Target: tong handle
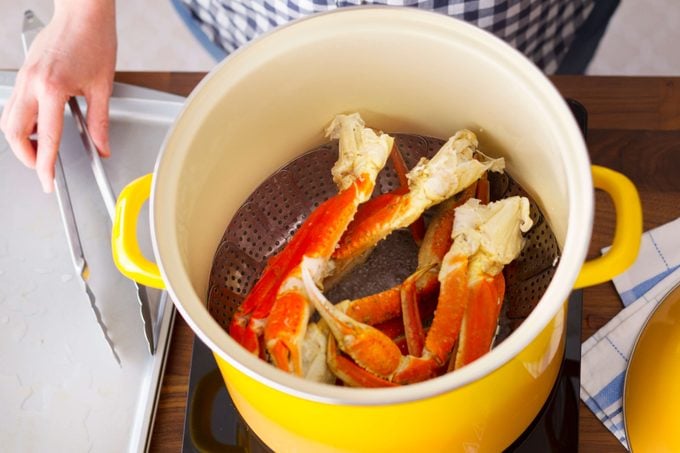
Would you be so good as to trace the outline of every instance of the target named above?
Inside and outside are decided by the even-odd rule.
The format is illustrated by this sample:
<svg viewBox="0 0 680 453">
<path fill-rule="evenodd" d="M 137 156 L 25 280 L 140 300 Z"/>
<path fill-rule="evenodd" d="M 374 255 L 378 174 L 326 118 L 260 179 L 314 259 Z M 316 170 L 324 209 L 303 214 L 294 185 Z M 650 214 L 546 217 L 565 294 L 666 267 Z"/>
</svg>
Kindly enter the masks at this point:
<svg viewBox="0 0 680 453">
<path fill-rule="evenodd" d="M 87 277 L 87 267 L 75 217 L 69 193 L 65 174 L 60 155 L 58 153 L 55 168 L 55 189 L 62 220 L 65 230 L 70 253 L 77 273 L 86 280 Z"/>
<path fill-rule="evenodd" d="M 90 159 L 91 167 L 93 171 L 97 185 L 102 196 L 110 219 L 113 220 L 115 213 L 116 198 L 105 172 L 102 161 L 99 155 L 93 140 L 86 125 L 86 121 L 76 98 L 72 97 L 67 101 L 74 118 L 84 146 Z"/>
</svg>

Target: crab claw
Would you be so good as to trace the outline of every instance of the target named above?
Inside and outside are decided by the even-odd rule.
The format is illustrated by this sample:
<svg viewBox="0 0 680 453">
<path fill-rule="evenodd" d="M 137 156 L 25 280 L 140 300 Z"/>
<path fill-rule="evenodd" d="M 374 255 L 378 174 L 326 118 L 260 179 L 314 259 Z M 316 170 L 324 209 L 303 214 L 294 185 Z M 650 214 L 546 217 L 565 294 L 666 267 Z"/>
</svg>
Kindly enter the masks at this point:
<svg viewBox="0 0 680 453">
<path fill-rule="evenodd" d="M 329 341 L 328 359 L 330 367 L 338 377 L 353 385 L 383 386 L 416 382 L 433 377 L 439 364 L 428 357 L 403 356 L 400 349 L 387 335 L 375 328 L 357 321 L 345 314 L 329 302 L 317 287 L 303 259 L 302 272 L 302 279 L 309 298 L 326 322 L 335 341 Z M 337 354 L 334 349 L 336 342 L 339 349 L 351 357 L 353 362 L 345 359 Z"/>
<path fill-rule="evenodd" d="M 398 367 L 401 356 L 400 350 L 392 340 L 380 331 L 368 325 L 359 322 L 334 307 L 323 295 L 316 285 L 308 269 L 306 258 L 302 265 L 302 279 L 310 300 L 328 325 L 330 331 L 338 342 L 338 346 L 341 350 L 350 354 L 357 364 L 365 368 L 369 368 L 376 374 L 380 376 L 390 376 Z"/>
<path fill-rule="evenodd" d="M 366 371 L 350 359 L 338 352 L 336 339 L 330 334 L 327 344 L 327 351 L 326 355 L 329 369 L 341 380 L 346 384 L 353 387 L 371 388 L 395 386 L 398 385 Z"/>
</svg>

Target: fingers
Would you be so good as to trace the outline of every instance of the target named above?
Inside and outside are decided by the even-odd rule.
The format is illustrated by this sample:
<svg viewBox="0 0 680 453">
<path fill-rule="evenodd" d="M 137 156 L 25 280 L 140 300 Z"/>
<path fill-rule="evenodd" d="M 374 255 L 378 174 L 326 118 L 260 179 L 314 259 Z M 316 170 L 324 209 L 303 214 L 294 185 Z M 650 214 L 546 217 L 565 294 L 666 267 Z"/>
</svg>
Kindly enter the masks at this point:
<svg viewBox="0 0 680 453">
<path fill-rule="evenodd" d="M 90 134 L 101 156 L 106 157 L 110 156 L 109 139 L 108 135 L 109 129 L 109 98 L 110 92 L 105 89 L 90 92 L 86 97 L 87 103 L 87 123 Z"/>
<path fill-rule="evenodd" d="M 56 95 L 54 90 L 45 90 L 43 95 L 37 96 L 18 85 L 4 109 L 0 121 L 0 127 L 4 133 L 8 143 L 19 160 L 29 168 L 35 168 L 44 191 L 53 192 L 54 166 L 63 129 L 65 95 Z M 91 92 L 88 98 L 87 124 L 93 140 L 101 155 L 106 157 L 110 154 L 108 136 L 109 112 L 109 93 L 105 90 Z M 37 123 L 38 140 L 37 151 L 35 145 L 29 138 L 36 128 Z"/>
<path fill-rule="evenodd" d="M 65 99 L 57 95 L 56 97 L 48 97 L 41 101 L 38 111 L 38 150 L 35 168 L 45 193 L 53 191 L 54 169 L 63 128 Z"/>
<path fill-rule="evenodd" d="M 7 141 L 15 155 L 23 164 L 30 168 L 35 168 L 36 162 L 36 151 L 29 138 L 35 127 L 38 104 L 35 97 L 26 95 L 17 89 L 13 93 L 7 104 L 3 110 L 0 126 L 5 136 Z"/>
</svg>

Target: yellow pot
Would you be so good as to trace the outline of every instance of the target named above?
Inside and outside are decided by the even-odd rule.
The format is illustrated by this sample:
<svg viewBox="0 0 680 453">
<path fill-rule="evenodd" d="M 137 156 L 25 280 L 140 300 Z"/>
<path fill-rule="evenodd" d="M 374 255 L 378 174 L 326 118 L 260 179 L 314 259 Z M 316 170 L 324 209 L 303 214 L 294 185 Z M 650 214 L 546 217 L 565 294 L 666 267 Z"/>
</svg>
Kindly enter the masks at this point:
<svg viewBox="0 0 680 453">
<path fill-rule="evenodd" d="M 130 184 L 119 197 L 113 237 L 114 256 L 122 272 L 146 285 L 167 287 L 177 307 L 197 335 L 213 350 L 230 393 L 242 415 L 260 437 L 276 451 L 498 451 L 509 445 L 530 423 L 544 403 L 554 383 L 564 352 L 566 301 L 571 289 L 606 281 L 627 267 L 637 255 L 642 225 L 639 201 L 633 185 L 622 175 L 600 167 L 591 167 L 585 145 L 570 111 L 550 82 L 524 57 L 499 40 L 471 25 L 437 14 L 402 8 L 356 8 L 318 15 L 275 30 L 239 50 L 214 69 L 193 92 L 166 139 L 154 173 Z M 212 318 L 205 306 L 209 274 L 215 250 L 230 219 L 252 191 L 273 172 L 298 155 L 324 142 L 321 130 L 336 113 L 359 111 L 369 126 L 391 132 L 417 133 L 445 139 L 463 126 L 479 132 L 480 140 L 507 158 L 507 171 L 538 201 L 561 247 L 561 258 L 554 277 L 537 307 L 520 327 L 490 353 L 461 370 L 420 384 L 388 389 L 354 389 L 309 382 L 280 371 L 246 352 Z M 603 257 L 584 265 L 593 219 L 593 184 L 610 192 L 617 209 L 617 226 L 613 249 Z M 138 210 L 150 194 L 153 249 L 158 266 L 143 259 L 135 238 Z"/>
</svg>

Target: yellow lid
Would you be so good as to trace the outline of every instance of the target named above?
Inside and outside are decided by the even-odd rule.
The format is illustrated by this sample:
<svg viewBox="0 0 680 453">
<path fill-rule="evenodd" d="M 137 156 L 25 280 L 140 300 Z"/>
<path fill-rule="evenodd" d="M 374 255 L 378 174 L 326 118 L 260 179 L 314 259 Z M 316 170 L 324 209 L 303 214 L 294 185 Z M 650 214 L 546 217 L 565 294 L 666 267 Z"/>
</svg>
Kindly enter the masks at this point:
<svg viewBox="0 0 680 453">
<path fill-rule="evenodd" d="M 632 452 L 680 452 L 680 286 L 676 286 L 659 304 L 650 316 L 641 332 L 631 356 L 625 380 L 623 405 L 624 421 L 629 446 Z"/>
</svg>

